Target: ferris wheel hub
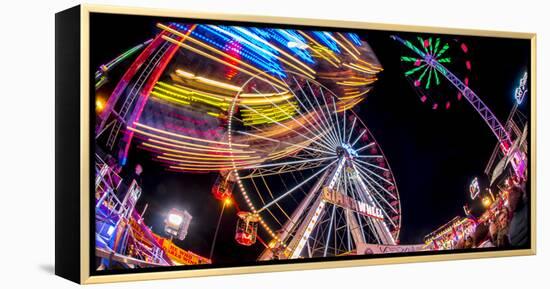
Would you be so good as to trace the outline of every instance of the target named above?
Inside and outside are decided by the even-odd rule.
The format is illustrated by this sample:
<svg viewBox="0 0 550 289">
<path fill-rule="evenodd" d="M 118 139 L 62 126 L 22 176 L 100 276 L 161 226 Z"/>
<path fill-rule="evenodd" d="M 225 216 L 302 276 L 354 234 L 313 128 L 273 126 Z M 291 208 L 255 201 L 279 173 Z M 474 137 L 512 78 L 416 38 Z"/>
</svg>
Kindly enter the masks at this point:
<svg viewBox="0 0 550 289">
<path fill-rule="evenodd" d="M 354 150 L 352 146 L 348 144 L 344 143 L 342 144 L 336 148 L 336 153 L 339 158 L 340 158 L 344 157 L 348 159 L 352 159 L 358 156 L 358 154 L 356 150 Z"/>
</svg>

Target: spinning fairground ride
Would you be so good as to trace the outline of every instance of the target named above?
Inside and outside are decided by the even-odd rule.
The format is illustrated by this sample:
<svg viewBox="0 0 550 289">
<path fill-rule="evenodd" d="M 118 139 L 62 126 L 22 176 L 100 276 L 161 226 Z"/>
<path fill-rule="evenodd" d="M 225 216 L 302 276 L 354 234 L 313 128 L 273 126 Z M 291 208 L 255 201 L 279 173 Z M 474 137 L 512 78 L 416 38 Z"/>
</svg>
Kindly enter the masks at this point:
<svg viewBox="0 0 550 289">
<path fill-rule="evenodd" d="M 288 259 L 364 254 L 369 245 L 394 246 L 398 244 L 401 225 L 401 206 L 397 185 L 386 156 L 361 117 L 354 112 L 354 107 L 363 102 L 382 68 L 367 42 L 354 33 L 179 23 L 157 23 L 158 34 L 151 39 L 136 45 L 104 65 L 96 73 L 96 253 L 99 268 L 161 266 L 215 263 L 215 242 L 226 205 L 235 204 L 237 209 L 234 241 L 241 246 L 261 246 L 257 260 Z M 214 174 L 219 175 L 210 192 L 223 203 L 209 257 L 198 256 L 191 248 L 179 248 L 173 240 L 150 228 L 135 206 L 140 196 L 149 193 L 139 183 L 141 168 L 130 174 L 123 173 L 132 154 L 146 155 L 157 165 L 153 169 L 181 175 Z"/>
</svg>

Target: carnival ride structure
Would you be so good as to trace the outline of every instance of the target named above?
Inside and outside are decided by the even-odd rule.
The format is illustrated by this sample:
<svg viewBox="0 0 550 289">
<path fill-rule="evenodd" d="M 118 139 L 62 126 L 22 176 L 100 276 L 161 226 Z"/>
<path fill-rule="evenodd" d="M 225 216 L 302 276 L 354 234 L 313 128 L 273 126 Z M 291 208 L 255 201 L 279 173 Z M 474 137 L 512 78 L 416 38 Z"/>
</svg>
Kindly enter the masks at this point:
<svg viewBox="0 0 550 289">
<path fill-rule="evenodd" d="M 134 207 L 142 190 L 134 181 L 123 198 L 119 195 L 122 178 L 116 173 L 127 164 L 130 153 L 144 153 L 166 171 L 184 174 L 208 173 L 219 174 L 211 192 L 223 205 L 218 220 L 218 229 L 227 203 L 237 205 L 235 240 L 239 245 L 252 246 L 259 240 L 264 249 L 258 260 L 306 258 L 360 254 L 370 244 L 393 246 L 398 245 L 401 226 L 401 206 L 397 185 L 387 158 L 363 120 L 353 110 L 365 99 L 382 68 L 367 42 L 354 33 L 272 28 L 180 23 L 157 23 L 159 33 L 149 40 L 135 46 L 100 67 L 96 73 L 96 92 L 109 96 L 96 109 L 96 252 L 102 268 L 109 268 L 113 260 L 125 267 L 168 266 L 177 263 L 167 250 L 183 250 L 152 232 Z M 459 78 L 445 66 L 455 63 L 447 54 L 456 50 L 463 56 L 462 66 L 468 74 L 471 70 L 467 45 L 456 42 L 449 45 L 439 38 L 421 39 L 422 49 L 396 36 L 392 37 L 416 54 L 400 58 L 405 66 L 410 66 L 405 73 L 421 95 L 421 102 L 430 102 L 434 109 L 442 105 L 449 110 L 453 96 L 440 80 L 444 77 L 458 89 L 458 98 L 464 97 L 473 105 L 497 137 L 502 153 L 514 156 L 517 172 L 523 170 L 525 157 L 515 150 L 509 134 L 483 102 L 468 86 L 468 76 Z M 111 72 L 131 60 L 117 83 L 108 77 Z M 189 253 L 198 263 L 211 263 L 210 259 Z M 212 259 L 218 230 L 216 229 L 210 254 Z M 443 91 L 447 100 L 439 101 Z"/>
<path fill-rule="evenodd" d="M 414 81 L 414 86 L 421 87 L 422 77 L 428 72 L 425 88 L 430 89 L 430 77 L 433 73 L 438 84 L 439 74 L 445 78 L 457 89 L 459 96 L 463 97 L 469 102 L 482 118 L 489 127 L 497 139 L 500 149 L 504 155 L 509 155 L 517 177 L 525 177 L 526 169 L 527 156 L 519 150 L 510 136 L 510 133 L 478 95 L 468 86 L 468 78 L 461 79 L 444 64 L 451 62 L 451 58 L 444 55 L 450 46 L 446 42 L 441 49 L 438 49 L 441 38 L 436 38 L 432 47 L 432 38 L 425 39 L 418 37 L 420 47 L 396 35 L 390 37 L 400 43 L 415 55 L 413 56 L 402 56 L 400 61 L 408 63 L 414 63 L 415 68 L 405 71 L 405 76 L 412 76 L 415 72 L 424 71 L 417 75 Z M 471 70 L 471 63 L 466 61 L 466 67 Z M 461 43 L 462 51 L 467 50 L 466 46 Z M 427 96 L 422 96 L 421 99 Z"/>
<path fill-rule="evenodd" d="M 97 114 L 96 141 L 100 150 L 117 158 L 117 166 L 125 166 L 133 142 L 137 149 L 148 152 L 157 163 L 168 171 L 184 173 L 219 173 L 219 177 L 212 190 L 216 198 L 223 201 L 243 200 L 247 209 L 239 212 L 235 238 L 238 243 L 247 246 L 253 245 L 261 234 L 270 239 L 259 259 L 316 257 L 355 254 L 357 245 L 371 242 L 393 245 L 398 242 L 401 219 L 399 196 L 392 172 L 380 147 L 364 123 L 351 109 L 363 101 L 382 68 L 368 44 L 354 33 L 329 32 L 286 29 L 174 23 L 158 23 L 159 32 L 154 38 L 136 46 L 101 67 L 96 74 L 96 90 L 104 89 L 106 74 L 124 59 L 141 51 L 109 93 L 108 97 Z M 241 196 L 234 196 L 233 187 L 239 190 Z M 265 233 L 258 232 L 260 226 Z"/>
<path fill-rule="evenodd" d="M 394 35 L 390 37 L 407 48 L 405 55 L 400 58 L 405 70 L 404 74 L 411 83 L 423 103 L 430 100 L 435 111 L 439 106 L 439 102 L 446 101 L 445 108 L 450 109 L 450 101 L 444 96 L 453 94 L 441 93 L 446 89 L 454 87 L 458 93 L 456 99 L 461 100 L 463 96 L 474 108 L 489 127 L 497 139 L 497 145 L 494 150 L 485 169 L 485 173 L 489 178 L 489 184 L 498 187 L 497 178 L 504 178 L 504 182 L 508 182 L 510 176 L 505 173 L 505 168 L 510 164 L 513 177 L 523 183 L 527 178 L 528 132 L 528 118 L 518 108 L 527 94 L 527 82 L 528 74 L 524 73 L 514 94 L 516 101 L 504 126 L 485 103 L 469 86 L 470 75 L 472 68 L 471 59 L 463 57 L 468 54 L 469 49 L 467 45 L 455 38 L 432 37 L 424 38 L 418 36 L 416 45 L 410 41 Z M 459 241 L 475 230 L 478 221 L 474 221 L 469 217 L 462 218 L 458 216 L 425 237 L 426 246 L 433 250 L 452 249 Z M 497 201 L 492 194 L 484 198 L 484 205 L 487 209 L 479 219 L 487 219 L 496 203 L 501 207 L 507 197 L 507 192 L 504 188 L 498 195 Z M 480 188 L 476 177 L 470 186 L 471 200 L 475 199 L 479 194 Z M 453 86 L 443 86 L 441 78 L 447 79 Z M 459 48 L 452 52 L 453 47 Z M 431 82 L 435 79 L 435 85 Z"/>
</svg>

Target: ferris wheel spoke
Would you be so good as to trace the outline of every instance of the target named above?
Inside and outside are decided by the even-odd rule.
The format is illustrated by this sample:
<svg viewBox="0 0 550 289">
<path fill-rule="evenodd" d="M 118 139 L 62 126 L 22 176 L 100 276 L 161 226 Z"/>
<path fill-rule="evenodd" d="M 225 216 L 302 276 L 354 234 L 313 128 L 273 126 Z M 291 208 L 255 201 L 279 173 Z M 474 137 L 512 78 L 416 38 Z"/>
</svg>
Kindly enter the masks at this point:
<svg viewBox="0 0 550 289">
<path fill-rule="evenodd" d="M 317 126 L 325 132 L 329 142 L 335 147 L 337 146 L 337 141 L 335 137 L 332 133 L 332 131 L 330 127 L 320 121 L 320 117 L 316 110 L 314 108 L 308 109 L 308 107 L 304 105 L 296 95 L 295 94 L 296 99 L 302 108 L 307 111 L 311 111 L 310 114 L 314 114 L 317 115 L 312 117 Z M 306 119 L 311 126 L 316 126 L 308 120 Z"/>
<path fill-rule="evenodd" d="M 348 135 L 347 143 L 349 144 L 354 131 L 354 128 L 356 123 L 356 119 L 354 116 L 351 128 L 349 132 L 349 137 Z"/>
<path fill-rule="evenodd" d="M 293 173 L 317 168 L 323 165 L 323 163 L 306 163 L 308 162 L 297 165 L 290 165 L 286 167 L 280 168 L 276 170 L 270 169 L 254 169 L 249 173 L 242 176 L 241 179 L 245 179 L 256 178 L 261 175 L 265 176 L 282 175 L 290 173 L 291 174 Z"/>
<path fill-rule="evenodd" d="M 263 183 L 269 194 L 272 199 L 274 198 L 274 196 L 264 177 L 265 176 L 261 175 L 261 180 L 262 178 Z M 277 203 L 276 205 L 286 218 L 288 220 L 290 220 L 291 219 L 289 215 L 286 212 L 281 206 L 281 205 Z M 280 222 L 279 224 L 282 226 L 282 225 Z M 259 194 L 259 191 L 258 192 Z"/>
<path fill-rule="evenodd" d="M 321 131 L 324 133 L 323 128 L 321 127 L 316 126 L 311 123 L 308 117 L 305 116 L 300 110 L 301 109 L 296 109 L 296 111 L 312 128 L 316 128 L 316 130 Z M 288 90 L 294 95 L 295 100 L 299 103 L 300 107 L 304 107 L 305 110 L 308 111 L 308 110 L 302 103 L 298 97 L 296 96 L 292 90 Z M 337 144 L 333 138 L 329 138 L 328 141 L 334 146 L 338 145 Z M 291 103 L 288 98 L 284 100 L 289 104 L 291 104 Z"/>
<path fill-rule="evenodd" d="M 369 174 L 374 176 L 381 180 L 389 185 L 393 186 L 394 184 L 386 179 L 384 176 L 382 176 L 371 170 L 359 163 L 355 162 L 354 164 L 361 170 L 366 174 Z"/>
<path fill-rule="evenodd" d="M 381 195 L 367 180 L 363 179 L 362 181 L 365 185 L 369 187 L 369 192 L 374 192 L 374 194 L 372 194 L 372 199 L 376 206 L 381 209 L 382 212 L 386 219 L 387 220 L 395 227 L 396 227 L 396 225 L 392 219 L 390 217 L 386 211 L 385 206 L 381 206 L 381 205 L 378 200 L 378 198 L 380 199 L 390 208 L 397 214 L 397 211 L 388 203 L 386 199 L 381 196 Z"/>
<path fill-rule="evenodd" d="M 284 110 L 278 105 L 275 104 L 271 99 L 267 98 L 266 98 L 272 105 L 291 119 L 301 127 L 306 130 L 313 135 L 318 135 L 320 131 L 315 132 L 311 131 L 308 127 L 301 122 L 296 119 L 295 117 Z M 330 147 L 331 143 L 327 142 L 324 138 L 320 138 L 318 139 L 326 145 Z M 253 90 L 258 93 L 260 93 L 255 87 Z M 295 109 L 296 112 L 299 112 L 299 109 Z M 291 104 L 287 99 L 286 101 L 290 104 Z"/>
<path fill-rule="evenodd" d="M 374 144 L 375 146 L 375 142 L 372 142 L 364 146 L 357 149 L 356 150 L 357 154 L 358 153 L 363 150 L 373 146 Z"/>
<path fill-rule="evenodd" d="M 341 145 L 344 141 L 344 137 L 343 132 L 345 129 L 345 122 L 344 120 L 343 125 L 341 129 L 340 127 L 338 113 L 338 109 L 335 101 L 336 97 L 332 97 L 333 106 L 336 122 L 338 130 L 338 135 L 340 139 L 340 141 Z M 345 108 L 343 113 L 342 111 L 343 116 L 344 114 L 344 119 L 345 119 Z"/>
<path fill-rule="evenodd" d="M 362 174 L 375 184 L 381 189 L 392 197 L 392 198 L 397 199 L 394 195 L 381 185 L 369 175 L 370 174 L 362 170 L 365 168 L 362 168 L 359 164 L 355 163 L 354 163 L 356 166 L 356 168 L 360 168 L 357 171 Z M 381 179 L 383 179 L 384 178 L 380 176 L 367 169 L 370 173 L 371 174 L 376 176 Z M 394 184 L 384 179 L 388 184 L 393 186 Z"/>
<path fill-rule="evenodd" d="M 270 141 L 279 144 L 283 144 L 288 145 L 294 147 L 298 147 L 302 149 L 307 150 L 313 151 L 325 154 L 335 155 L 335 153 L 330 151 L 323 150 L 311 147 L 312 146 L 306 146 L 294 143 L 290 143 L 288 142 L 267 137 L 249 133 L 244 131 L 235 131 L 236 133 L 248 136 L 259 139 Z"/>
<path fill-rule="evenodd" d="M 329 164 L 325 167 L 318 171 L 316 173 L 309 177 L 305 180 L 291 189 L 281 195 L 263 207 L 256 211 L 259 213 L 274 204 L 281 200 L 296 190 L 316 177 L 336 163 L 339 160 L 335 160 Z"/>
<path fill-rule="evenodd" d="M 345 141 L 346 139 L 346 129 L 347 131 L 346 122 L 346 115 L 347 109 L 344 109 L 343 112 L 342 116 L 343 121 L 342 132 L 342 141 Z"/>
<path fill-rule="evenodd" d="M 354 158 L 363 158 L 367 159 L 376 158 L 380 158 L 384 156 L 381 155 L 359 155 Z"/>
<path fill-rule="evenodd" d="M 320 122 L 325 124 L 325 127 L 329 127 L 330 122 L 328 117 L 327 117 L 323 108 L 317 99 L 316 95 L 311 87 L 309 81 L 305 81 L 308 87 L 310 92 L 314 97 L 312 97 L 315 102 L 315 104 L 318 106 L 314 106 L 310 99 L 306 97 L 307 101 L 318 116 Z M 338 143 L 338 139 L 335 130 L 331 130 L 331 134 L 333 137 L 336 143 Z M 304 90 L 300 87 L 300 89 L 303 95 L 305 95 L 305 94 Z"/>
<path fill-rule="evenodd" d="M 385 171 L 389 171 L 389 169 L 379 166 L 373 164 L 357 159 L 355 159 L 355 161 L 360 163 L 366 165 L 379 169 Z"/>
<path fill-rule="evenodd" d="M 364 131 L 363 129 L 359 135 L 352 144 L 349 145 L 352 147 L 353 147 L 361 138 L 367 131 L 365 128 Z"/>
<path fill-rule="evenodd" d="M 325 96 L 322 88 L 319 88 L 324 103 L 327 110 L 327 113 L 330 117 L 330 115 L 334 115 L 337 131 L 335 131 L 336 134 L 340 143 L 342 143 L 342 141 L 338 119 L 337 106 L 336 108 L 335 99 L 336 97 L 334 96 L 331 98 L 332 100 L 334 112 L 332 113 L 331 114 L 330 109 Z"/>
<path fill-rule="evenodd" d="M 257 186 L 256 182 L 253 180 L 251 180 L 256 192 L 262 203 L 263 204 L 265 204 L 265 201 L 260 192 L 260 191 Z M 272 211 L 271 209 L 267 209 L 267 211 L 275 221 L 277 223 L 281 226 L 282 226 L 282 224 L 278 218 L 275 215 Z"/>
<path fill-rule="evenodd" d="M 324 106 L 320 104 L 316 97 L 313 98 L 318 106 L 327 123 L 332 123 L 331 111 L 330 110 L 327 103 L 321 88 L 319 88 L 319 90 L 321 94 L 321 98 L 322 98 L 325 105 Z M 316 95 L 315 94 L 308 80 L 306 80 L 306 83 L 312 95 Z M 337 131 L 333 128 L 333 133 L 335 136 L 337 141 L 342 142 L 339 139 Z M 326 115 L 325 113 L 325 109 L 327 113 Z"/>
<path fill-rule="evenodd" d="M 256 165 L 251 166 L 237 167 L 237 169 L 255 169 L 268 168 L 281 167 L 285 167 L 289 165 L 297 164 L 310 163 L 321 162 L 337 158 L 337 156 L 332 156 L 328 157 L 325 157 L 313 159 L 309 159 L 294 161 L 281 162 Z"/>
<path fill-rule="evenodd" d="M 391 219 L 382 205 L 381 207 L 380 204 L 377 200 L 377 198 L 378 198 L 384 202 L 392 211 L 397 214 L 397 210 L 392 206 L 388 202 L 379 192 L 372 184 L 372 183 L 365 179 L 366 175 L 360 175 L 359 177 L 361 180 L 360 184 L 365 186 L 364 188 L 369 195 L 379 208 L 381 208 L 383 213 L 390 222 L 395 226 L 395 223 Z M 374 191 L 374 195 L 369 193 Z"/>
<path fill-rule="evenodd" d="M 284 124 L 283 124 L 264 114 L 264 117 L 269 120 L 278 125 L 282 127 L 292 131 L 313 142 L 320 146 L 321 146 L 329 150 L 331 150 L 331 147 L 328 146 L 319 142 L 314 139 L 303 134 L 291 128 Z M 255 112 L 255 113 L 262 114 L 255 109 L 243 104 L 240 105 L 244 107 L 246 107 L 245 108 Z"/>
<path fill-rule="evenodd" d="M 320 115 L 319 114 L 319 109 L 316 109 L 303 89 L 294 76 L 293 79 L 299 88 L 300 91 L 302 95 L 307 102 L 310 106 L 309 110 L 303 103 L 302 103 L 298 97 L 294 94 L 299 103 L 303 106 L 306 111 L 313 111 L 317 117 L 314 118 L 315 122 L 316 122 L 321 126 L 322 126 L 326 129 L 331 132 L 330 137 L 333 141 L 336 146 L 337 144 L 337 140 L 336 136 L 330 128 L 327 123 L 323 123 L 323 121 Z M 321 110 L 324 119 L 327 120 L 324 117 L 323 111 Z"/>
</svg>

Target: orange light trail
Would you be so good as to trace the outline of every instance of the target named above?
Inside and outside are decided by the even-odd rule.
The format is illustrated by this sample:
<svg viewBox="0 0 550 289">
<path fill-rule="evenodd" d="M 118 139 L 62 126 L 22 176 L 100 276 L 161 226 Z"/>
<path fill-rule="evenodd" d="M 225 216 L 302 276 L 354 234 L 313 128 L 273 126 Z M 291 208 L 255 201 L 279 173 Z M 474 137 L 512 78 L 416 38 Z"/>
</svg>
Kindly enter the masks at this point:
<svg viewBox="0 0 550 289">
<path fill-rule="evenodd" d="M 134 122 L 135 126 L 141 127 L 149 130 L 179 138 L 191 140 L 208 143 L 217 144 L 227 146 L 231 145 L 230 144 L 225 142 L 216 141 L 198 138 L 183 135 L 170 132 L 159 129 L 146 125 L 136 122 Z M 232 146 L 245 147 L 249 147 L 249 145 L 241 144 L 231 144 Z"/>
</svg>

